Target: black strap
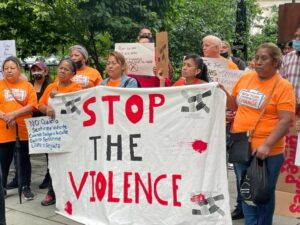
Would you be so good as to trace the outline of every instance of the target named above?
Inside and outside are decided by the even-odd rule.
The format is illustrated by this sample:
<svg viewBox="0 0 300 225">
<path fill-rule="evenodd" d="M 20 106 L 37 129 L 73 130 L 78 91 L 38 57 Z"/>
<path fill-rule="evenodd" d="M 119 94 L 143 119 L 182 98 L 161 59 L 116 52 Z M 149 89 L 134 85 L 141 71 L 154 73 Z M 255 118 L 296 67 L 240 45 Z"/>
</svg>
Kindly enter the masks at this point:
<svg viewBox="0 0 300 225">
<path fill-rule="evenodd" d="M 128 78 L 123 85 L 124 88 L 127 87 L 127 86 L 131 79 L 132 80 L 136 80 L 137 84 L 137 87 L 140 88 L 141 86 L 137 79 L 133 78 Z"/>
</svg>

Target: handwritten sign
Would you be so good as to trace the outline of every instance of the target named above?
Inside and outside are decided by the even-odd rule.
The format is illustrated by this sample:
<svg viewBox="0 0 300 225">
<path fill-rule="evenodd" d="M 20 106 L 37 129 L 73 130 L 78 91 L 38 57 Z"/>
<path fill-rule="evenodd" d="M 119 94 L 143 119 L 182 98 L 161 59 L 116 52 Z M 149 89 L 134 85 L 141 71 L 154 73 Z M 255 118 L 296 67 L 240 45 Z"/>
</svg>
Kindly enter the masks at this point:
<svg viewBox="0 0 300 225">
<path fill-rule="evenodd" d="M 155 64 L 155 58 L 154 43 L 116 43 L 115 46 L 115 51 L 117 51 L 121 53 L 125 56 L 128 67 L 128 74 L 139 75 L 143 75 L 154 76 L 153 72 L 153 68 Z"/>
<path fill-rule="evenodd" d="M 212 224 L 232 225 L 229 204 L 228 184 L 226 172 L 225 125 L 225 110 L 226 98 L 224 92 L 218 88 L 216 83 L 194 85 L 170 88 L 152 89 L 137 89 L 113 88 L 101 86 L 53 98 L 48 102 L 54 107 L 57 116 L 61 113 L 62 101 L 73 102 L 77 110 L 68 112 L 62 119 L 61 123 L 67 124 L 69 128 L 70 143 L 72 147 L 67 149 L 62 145 L 62 151 L 69 150 L 69 154 L 49 154 L 49 163 L 54 189 L 59 190 L 56 194 L 56 206 L 58 213 L 83 224 L 113 224 L 117 225 L 126 224 L 140 224 L 147 225 L 160 224 L 177 225 L 181 224 L 190 225 L 207 225 L 207 220 Z"/>
<path fill-rule="evenodd" d="M 227 69 L 227 62 L 223 59 L 207 58 L 203 58 L 204 61 L 206 65 L 207 65 L 210 82 L 217 82 L 221 84 L 225 87 L 227 91 L 231 92 L 233 87 L 235 84 L 239 79 L 246 71 L 238 70 L 231 70 Z"/>
<path fill-rule="evenodd" d="M 72 146 L 69 142 L 73 140 L 70 138 L 71 132 L 69 128 L 69 124 L 58 118 L 54 119 L 50 119 L 50 117 L 38 117 L 36 118 L 26 119 L 25 121 L 27 129 L 28 130 L 30 154 L 49 153 L 67 152 L 68 148 L 72 148 Z M 59 116 L 62 117 L 64 116 Z"/>
<path fill-rule="evenodd" d="M 2 69 L 2 65 L 5 59 L 10 56 L 16 56 L 16 51 L 15 40 L 3 40 L 1 41 L 0 42 L 0 80 L 3 79 Z"/>
<path fill-rule="evenodd" d="M 166 32 L 161 32 L 156 34 L 156 45 L 157 63 L 157 70 L 161 68 L 163 72 L 163 76 L 167 78 L 169 75 L 169 59 L 168 40 L 168 33 Z"/>
</svg>

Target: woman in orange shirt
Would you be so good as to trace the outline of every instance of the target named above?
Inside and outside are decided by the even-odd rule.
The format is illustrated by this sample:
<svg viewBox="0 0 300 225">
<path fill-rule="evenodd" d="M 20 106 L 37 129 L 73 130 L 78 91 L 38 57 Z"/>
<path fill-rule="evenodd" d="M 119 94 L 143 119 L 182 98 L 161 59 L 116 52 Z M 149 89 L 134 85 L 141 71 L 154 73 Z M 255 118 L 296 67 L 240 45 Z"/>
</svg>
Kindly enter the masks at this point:
<svg viewBox="0 0 300 225">
<path fill-rule="evenodd" d="M 42 96 L 39 101 L 39 105 L 38 107 L 39 111 L 48 116 L 55 119 L 55 111 L 52 106 L 48 104 L 49 97 L 53 97 L 59 93 L 67 93 L 77 91 L 82 89 L 81 85 L 78 83 L 71 80 L 76 73 L 76 66 L 74 62 L 69 59 L 63 59 L 59 64 L 57 70 L 57 77 L 56 81 L 48 85 Z M 51 176 L 50 176 L 48 188 L 48 191 L 45 197 L 41 203 L 44 206 L 55 204 L 56 199 L 54 189 L 53 191 Z"/>
<path fill-rule="evenodd" d="M 95 69 L 89 66 L 88 65 L 88 53 L 86 49 L 83 46 L 79 45 L 75 45 L 71 47 L 69 51 L 69 55 L 73 62 L 75 63 L 76 67 L 76 74 L 72 79 L 77 82 L 81 84 L 82 88 L 88 88 L 96 86 L 102 81 L 102 77 L 98 70 Z"/>
<path fill-rule="evenodd" d="M 277 73 L 282 61 L 280 49 L 274 44 L 270 43 L 266 43 L 259 46 L 256 51 L 255 58 L 255 71 L 249 71 L 238 80 L 234 87 L 231 95 L 225 90 L 227 97 L 227 105 L 231 110 L 236 112 L 232 127 L 232 132 L 243 132 L 253 130 L 255 124 L 259 117 L 260 113 L 268 100 L 270 100 L 266 107 L 265 112 L 259 121 L 252 136 L 251 146 L 253 151 L 259 159 L 266 161 L 269 183 L 271 188 L 272 196 L 267 204 L 252 206 L 242 201 L 243 212 L 245 217 L 245 225 L 261 224 L 268 225 L 272 225 L 272 221 L 275 205 L 275 189 L 280 170 L 284 160 L 284 150 L 285 144 L 284 137 L 288 132 L 295 113 L 295 97 L 291 84 Z M 243 163 L 234 163 L 239 181 L 241 180 L 241 176 L 247 169 L 250 162 Z"/>
<path fill-rule="evenodd" d="M 32 200 L 34 196 L 30 189 L 31 175 L 31 167 L 28 144 L 28 135 L 24 119 L 32 117 L 32 113 L 37 103 L 37 97 L 33 87 L 30 83 L 21 79 L 21 64 L 16 57 L 8 57 L 3 63 L 2 69 L 4 77 L 4 79 L 0 81 L 0 161 L 3 177 L 3 187 L 6 188 L 9 169 L 12 160 L 16 142 L 16 123 L 18 126 L 18 133 L 20 140 L 21 151 L 20 149 L 22 177 L 22 190 L 25 200 Z"/>
<path fill-rule="evenodd" d="M 127 70 L 127 66 L 125 58 L 121 53 L 117 52 L 113 52 L 111 53 L 110 53 L 107 61 L 106 70 L 108 77 L 99 84 L 102 86 L 120 87 L 127 88 L 135 88 L 139 87 L 139 83 L 136 79 L 132 77 L 128 77 L 126 74 Z"/>
<path fill-rule="evenodd" d="M 180 79 L 176 81 L 173 85 L 174 86 L 181 86 L 186 85 L 201 84 L 209 82 L 207 71 L 207 67 L 200 56 L 196 54 L 190 54 L 186 56 L 185 56 L 181 70 L 181 75 Z M 163 87 L 165 86 L 165 80 L 166 78 L 162 76 L 162 70 L 158 70 L 157 74 L 156 74 L 160 80 L 160 86 Z"/>
</svg>

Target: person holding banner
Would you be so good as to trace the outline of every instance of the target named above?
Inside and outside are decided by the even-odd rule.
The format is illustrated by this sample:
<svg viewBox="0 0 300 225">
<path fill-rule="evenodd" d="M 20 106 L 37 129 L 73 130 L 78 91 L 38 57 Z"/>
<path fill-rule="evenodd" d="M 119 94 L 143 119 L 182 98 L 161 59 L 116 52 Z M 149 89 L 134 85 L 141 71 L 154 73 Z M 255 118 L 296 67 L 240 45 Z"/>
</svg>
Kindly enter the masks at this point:
<svg viewBox="0 0 300 225">
<path fill-rule="evenodd" d="M 73 81 L 72 79 L 76 73 L 76 66 L 74 62 L 69 59 L 63 59 L 59 64 L 57 68 L 57 79 L 54 83 L 49 84 L 41 98 L 40 97 L 38 108 L 40 112 L 52 118 L 55 118 L 55 111 L 52 106 L 48 104 L 49 97 L 53 97 L 59 93 L 67 93 L 81 90 L 82 86 L 78 83 Z M 49 176 L 48 192 L 41 203 L 44 206 L 53 205 L 56 201 L 54 189 L 53 190 L 51 176 Z"/>
<path fill-rule="evenodd" d="M 222 59 L 226 61 L 227 65 L 227 69 L 237 70 L 239 69 L 237 65 L 233 62 L 221 56 L 221 49 L 222 43 L 221 39 L 213 35 L 207 35 L 209 36 L 205 36 L 202 40 L 202 48 L 204 56 L 204 57 L 211 58 Z"/>
<path fill-rule="evenodd" d="M 127 64 L 125 58 L 121 53 L 115 51 L 111 53 L 110 53 L 107 61 L 106 70 L 108 77 L 99 84 L 102 86 L 118 87 L 129 88 L 136 88 L 140 87 L 138 82 L 135 78 L 131 78 L 126 75 L 127 69 Z"/>
<path fill-rule="evenodd" d="M 20 139 L 20 161 L 21 165 L 18 165 L 22 172 L 22 192 L 25 200 L 32 200 L 34 196 L 30 189 L 31 175 L 31 167 L 28 143 L 28 135 L 24 119 L 32 117 L 32 113 L 37 105 L 37 100 L 36 93 L 32 85 L 28 82 L 21 79 L 21 64 L 17 58 L 10 56 L 3 63 L 2 70 L 4 73 L 4 79 L 0 81 L 0 129 L 1 133 L 0 138 L 0 161 L 3 178 L 2 183 L 4 188 L 6 188 L 9 169 L 13 156 L 16 143 L 16 136 L 18 135 Z"/>
<path fill-rule="evenodd" d="M 199 55 L 195 54 L 190 54 L 186 56 L 185 56 L 181 70 L 181 78 L 174 83 L 173 86 L 179 86 L 188 85 L 199 84 L 208 83 L 209 81 L 208 77 L 207 68 L 203 60 Z M 163 87 L 165 86 L 165 77 L 163 77 L 162 70 L 158 70 L 157 72 L 157 76 L 160 80 L 160 86 Z"/>
<path fill-rule="evenodd" d="M 232 111 L 236 111 L 236 115 L 233 122 L 232 133 L 249 131 L 253 130 L 257 120 L 257 125 L 252 136 L 251 147 L 253 156 L 267 161 L 268 177 L 272 195 L 267 204 L 252 206 L 242 201 L 243 212 L 245 217 L 245 225 L 262 224 L 267 225 L 271 225 L 275 206 L 275 189 L 280 170 L 284 160 L 285 135 L 287 134 L 294 117 L 295 107 L 295 98 L 292 86 L 287 80 L 281 78 L 277 71 L 280 67 L 282 61 L 280 49 L 274 43 L 266 43 L 259 46 L 256 51 L 255 58 L 255 71 L 250 71 L 240 78 L 235 85 L 231 95 L 221 86 L 226 93 L 227 97 L 227 105 Z M 234 164 L 237 170 L 238 179 L 240 182 L 242 174 L 248 169 L 250 162 L 236 162 Z M 264 114 L 260 117 L 261 110 L 266 107 Z"/>
<path fill-rule="evenodd" d="M 80 45 L 73 45 L 69 50 L 69 55 L 72 60 L 76 65 L 76 74 L 73 78 L 73 81 L 75 81 L 81 84 L 83 89 L 84 88 L 88 88 L 96 86 L 102 81 L 102 77 L 100 73 L 95 69 L 89 66 L 88 65 L 88 54 L 87 49 Z"/>
</svg>

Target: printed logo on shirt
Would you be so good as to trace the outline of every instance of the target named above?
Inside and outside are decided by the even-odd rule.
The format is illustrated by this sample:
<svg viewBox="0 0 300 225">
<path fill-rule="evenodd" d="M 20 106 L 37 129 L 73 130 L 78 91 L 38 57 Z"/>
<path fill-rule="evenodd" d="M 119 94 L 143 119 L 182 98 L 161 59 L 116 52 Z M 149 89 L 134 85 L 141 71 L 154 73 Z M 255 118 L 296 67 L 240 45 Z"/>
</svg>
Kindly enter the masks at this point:
<svg viewBox="0 0 300 225">
<path fill-rule="evenodd" d="M 15 99 L 13 98 L 15 98 L 20 101 L 21 101 L 21 102 L 25 100 L 27 96 L 27 92 L 25 90 L 21 89 L 11 89 L 11 91 L 7 89 L 4 90 L 4 94 L 5 100 L 6 102 L 15 101 Z"/>
<path fill-rule="evenodd" d="M 88 86 L 89 80 L 89 78 L 85 75 L 75 75 L 72 79 L 72 81 L 79 83 L 84 87 Z"/>
<path fill-rule="evenodd" d="M 256 109 L 260 109 L 263 103 L 265 98 L 265 94 L 260 92 L 256 90 L 250 89 L 251 90 L 245 89 L 241 89 L 237 97 L 237 101 L 238 105 L 241 105 L 246 106 L 250 108 Z"/>
</svg>

